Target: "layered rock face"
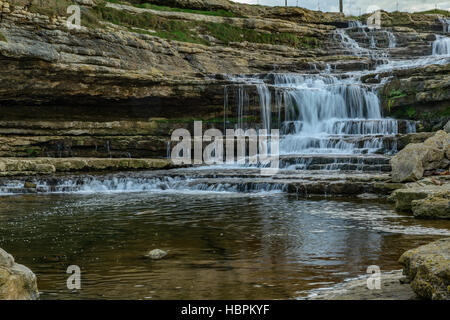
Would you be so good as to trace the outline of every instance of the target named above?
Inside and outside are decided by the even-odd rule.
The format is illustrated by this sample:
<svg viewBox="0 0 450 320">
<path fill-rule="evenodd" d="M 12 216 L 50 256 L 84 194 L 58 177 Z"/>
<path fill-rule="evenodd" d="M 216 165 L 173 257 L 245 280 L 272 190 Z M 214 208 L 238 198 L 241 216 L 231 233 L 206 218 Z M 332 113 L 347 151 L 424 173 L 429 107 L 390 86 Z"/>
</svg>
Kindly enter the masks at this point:
<svg viewBox="0 0 450 320">
<path fill-rule="evenodd" d="M 323 70 L 328 66 L 340 70 L 359 70 L 373 67 L 377 58 L 351 53 L 336 32 L 336 28 L 349 26 L 342 15 L 315 12 L 299 8 L 276 8 L 242 5 L 223 0 L 209 1 L 131 1 L 135 4 L 147 2 L 172 8 L 144 5 L 135 6 L 101 1 L 58 1 L 10 0 L 1 2 L 0 29 L 0 78 L 6 80 L 0 82 L 0 128 L 1 138 L 0 157 L 165 157 L 171 130 L 191 125 L 193 119 L 204 120 L 211 127 L 220 127 L 224 114 L 224 89 L 237 85 L 225 75 L 277 72 L 308 72 L 312 69 Z M 389 51 L 401 55 L 415 47 L 417 55 L 429 55 L 434 34 L 441 27 L 436 16 L 404 14 L 398 17 L 383 14 L 383 24 L 391 27 L 400 46 Z M 67 30 L 67 5 L 81 3 L 81 29 Z M 447 70 L 427 69 L 427 81 L 445 81 Z M 448 96 L 431 94 L 422 101 L 446 103 Z M 381 46 L 389 47 L 386 32 L 374 34 Z M 259 121 L 259 103 L 252 101 L 254 120 Z M 364 43 L 361 30 L 354 29 L 354 37 Z"/>
<path fill-rule="evenodd" d="M 450 300 L 450 238 L 442 239 L 406 252 L 400 257 L 399 261 L 404 267 L 403 272 L 407 277 L 410 282 L 412 288 L 418 296 L 425 299 L 442 300 Z"/>
<path fill-rule="evenodd" d="M 22 265 L 15 263 L 14 258 L 9 254 L 0 248 L 0 300 L 33 300 L 39 297 L 37 286 L 36 277 L 33 272 L 26 267 Z"/>
</svg>

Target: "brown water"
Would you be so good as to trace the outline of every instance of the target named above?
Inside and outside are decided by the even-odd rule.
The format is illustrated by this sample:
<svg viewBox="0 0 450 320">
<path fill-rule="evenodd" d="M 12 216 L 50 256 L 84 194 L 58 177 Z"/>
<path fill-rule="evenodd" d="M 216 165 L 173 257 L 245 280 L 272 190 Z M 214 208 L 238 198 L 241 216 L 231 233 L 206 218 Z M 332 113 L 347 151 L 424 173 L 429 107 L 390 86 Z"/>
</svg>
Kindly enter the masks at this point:
<svg viewBox="0 0 450 320">
<path fill-rule="evenodd" d="M 404 251 L 435 239 L 450 235 L 450 221 L 422 221 L 396 214 L 388 204 L 374 202 L 324 199 L 312 200 L 276 193 L 249 194 L 194 192 L 177 193 L 161 192 L 85 194 L 21 195 L 0 197 L 0 247 L 13 254 L 18 262 L 26 265 L 36 273 L 42 299 L 287 299 L 306 295 L 310 289 L 330 286 L 347 278 L 364 275 L 368 265 L 379 265 L 383 271 L 400 269 L 397 260 Z M 82 289 L 77 291 L 68 290 L 66 285 L 68 265 L 79 265 L 82 272 Z M 144 259 L 143 255 L 156 247 L 170 252 L 166 259 L 155 261 Z"/>
</svg>

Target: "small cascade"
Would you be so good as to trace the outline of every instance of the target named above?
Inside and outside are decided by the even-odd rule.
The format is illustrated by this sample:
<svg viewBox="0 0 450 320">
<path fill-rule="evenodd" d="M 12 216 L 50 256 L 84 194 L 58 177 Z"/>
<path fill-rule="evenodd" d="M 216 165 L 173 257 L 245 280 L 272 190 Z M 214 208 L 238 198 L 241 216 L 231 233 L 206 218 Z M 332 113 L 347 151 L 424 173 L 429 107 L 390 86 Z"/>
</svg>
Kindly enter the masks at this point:
<svg viewBox="0 0 450 320">
<path fill-rule="evenodd" d="M 349 21 L 349 27 L 345 29 L 338 29 L 334 31 L 334 40 L 340 42 L 343 48 L 353 55 L 369 57 L 375 61 L 376 65 L 388 63 L 388 59 L 389 55 L 388 50 L 397 47 L 397 40 L 393 32 L 386 29 L 381 29 L 381 30 L 370 28 L 358 21 Z"/>
<path fill-rule="evenodd" d="M 435 56 L 449 56 L 450 54 L 450 38 L 444 36 L 436 35 L 436 39 L 433 43 L 432 48 L 432 55 Z"/>
<path fill-rule="evenodd" d="M 384 32 L 386 33 L 389 40 L 389 48 L 395 48 L 397 45 L 397 40 L 394 34 L 390 31 L 385 30 Z"/>
<path fill-rule="evenodd" d="M 359 43 L 349 36 L 345 30 L 346 29 L 336 29 L 334 33 L 334 38 L 340 42 L 349 52 L 357 56 L 370 55 L 370 51 L 360 46 Z"/>
<path fill-rule="evenodd" d="M 382 153 L 391 154 L 397 152 L 396 136 L 400 133 L 408 133 L 416 131 L 414 122 L 382 118 L 379 99 L 374 88 L 364 85 L 357 74 L 342 76 L 324 73 L 320 75 L 314 74 L 269 74 L 262 78 L 240 77 L 240 82 L 245 82 L 247 87 L 256 85 L 262 112 L 261 117 L 265 129 L 276 125 L 282 135 L 280 142 L 280 155 L 318 155 L 367 154 Z M 272 112 L 277 114 L 278 121 L 267 122 Z"/>
<path fill-rule="evenodd" d="M 23 180 L 10 180 L 0 185 L 0 195 L 5 195 L 31 193 L 61 193 L 92 194 L 132 192 L 148 192 L 159 193 L 163 192 L 174 193 L 198 193 L 202 192 L 215 193 L 275 193 L 285 191 L 287 185 L 284 183 L 272 183 L 265 181 L 257 181 L 250 179 L 243 181 L 243 179 L 219 179 L 191 177 L 184 175 L 177 176 L 155 175 L 142 173 L 137 175 L 130 174 L 126 175 L 114 174 L 99 176 L 91 176 L 59 177 L 58 179 L 46 178 L 35 178 L 31 180 L 37 187 L 34 189 L 23 188 Z"/>
<path fill-rule="evenodd" d="M 444 34 L 449 33 L 450 33 L 450 20 L 449 18 L 443 19 L 445 18 L 442 18 L 438 20 L 442 23 L 443 27 L 443 32 Z"/>
<path fill-rule="evenodd" d="M 267 132 L 270 132 L 271 126 L 271 94 L 266 84 L 260 84 L 256 86 L 258 87 L 257 88 L 260 100 L 261 111 L 261 115 L 263 128 L 267 130 Z"/>
</svg>

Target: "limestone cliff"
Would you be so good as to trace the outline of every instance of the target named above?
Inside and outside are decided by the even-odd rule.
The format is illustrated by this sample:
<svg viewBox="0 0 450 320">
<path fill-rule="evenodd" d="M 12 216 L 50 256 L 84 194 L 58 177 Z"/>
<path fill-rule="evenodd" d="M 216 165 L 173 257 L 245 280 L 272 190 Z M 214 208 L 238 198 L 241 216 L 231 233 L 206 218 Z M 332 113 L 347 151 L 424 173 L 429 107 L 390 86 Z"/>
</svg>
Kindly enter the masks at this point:
<svg viewBox="0 0 450 320">
<path fill-rule="evenodd" d="M 224 74 L 237 74 L 283 72 L 302 72 L 329 67 L 341 70 L 358 70 L 373 66 L 377 58 L 355 55 L 342 45 L 342 39 L 336 36 L 336 28 L 349 25 L 346 18 L 338 14 L 330 14 L 298 8 L 269 7 L 241 5 L 222 0 L 131 1 L 131 3 L 112 1 L 2 0 L 0 4 L 0 126 L 2 144 L 0 156 L 43 156 L 138 157 L 165 156 L 169 134 L 173 128 L 190 126 L 192 119 L 201 119 L 213 126 L 222 124 L 224 87 L 232 84 Z M 404 53 L 412 44 L 416 49 L 416 54 L 428 54 L 435 30 L 441 27 L 436 16 L 412 15 L 393 17 L 383 14 L 383 22 L 392 26 L 401 46 L 392 52 Z M 81 28 L 70 30 L 66 27 L 68 5 L 81 3 Z M 430 94 L 423 101 L 445 103 L 449 100 L 447 96 Z M 430 70 L 431 83 L 435 77 L 443 77 L 448 81 L 444 73 Z M 150 120 L 152 128 L 143 131 L 139 124 Z M 92 123 L 103 123 L 104 130 L 93 130 Z M 386 36 L 377 32 L 380 42 L 387 46 Z"/>
</svg>

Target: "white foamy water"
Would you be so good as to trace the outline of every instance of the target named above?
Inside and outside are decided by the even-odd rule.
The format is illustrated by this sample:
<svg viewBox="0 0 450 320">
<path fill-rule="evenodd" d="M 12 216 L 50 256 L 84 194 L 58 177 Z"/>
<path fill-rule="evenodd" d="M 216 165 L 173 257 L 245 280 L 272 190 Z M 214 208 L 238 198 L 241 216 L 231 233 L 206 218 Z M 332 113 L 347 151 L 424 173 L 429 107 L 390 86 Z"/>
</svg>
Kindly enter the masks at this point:
<svg viewBox="0 0 450 320">
<path fill-rule="evenodd" d="M 280 154 L 355 154 L 374 153 L 383 150 L 387 153 L 396 152 L 396 145 L 391 143 L 387 144 L 384 138 L 388 138 L 399 133 L 398 120 L 383 118 L 379 99 L 375 88 L 362 84 L 359 73 L 348 74 L 341 76 L 329 73 L 320 75 L 312 74 L 272 74 L 262 78 L 242 77 L 236 78 L 241 82 L 246 83 L 247 87 L 255 84 L 260 98 L 263 127 L 267 128 L 270 111 L 278 113 L 278 122 L 277 127 L 283 135 L 280 141 Z M 405 132 L 415 132 L 415 126 L 413 122 L 407 122 Z M 239 94 L 236 102 L 238 106 L 242 105 Z M 266 82 L 263 86 L 260 81 Z"/>
<path fill-rule="evenodd" d="M 433 42 L 432 52 L 433 56 L 450 56 L 450 38 L 448 37 L 437 35 L 437 39 Z"/>
</svg>

